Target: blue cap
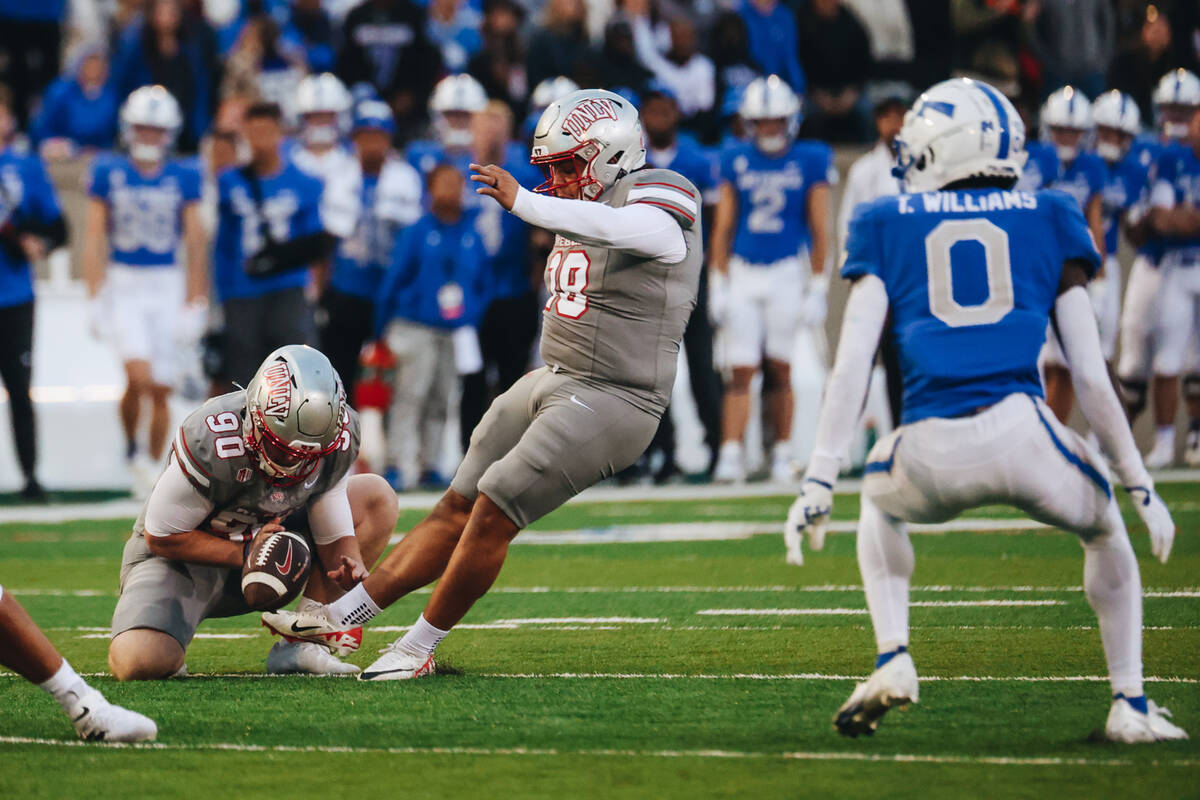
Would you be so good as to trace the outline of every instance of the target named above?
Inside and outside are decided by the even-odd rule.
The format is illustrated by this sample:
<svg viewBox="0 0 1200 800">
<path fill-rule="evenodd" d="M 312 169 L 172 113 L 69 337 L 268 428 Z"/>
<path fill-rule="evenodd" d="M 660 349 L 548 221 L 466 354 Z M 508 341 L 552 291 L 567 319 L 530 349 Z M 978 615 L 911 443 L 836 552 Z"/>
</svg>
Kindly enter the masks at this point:
<svg viewBox="0 0 1200 800">
<path fill-rule="evenodd" d="M 368 129 L 381 130 L 390 134 L 395 134 L 395 123 L 391 108 L 383 100 L 369 99 L 357 104 L 354 110 L 353 131 Z"/>
</svg>

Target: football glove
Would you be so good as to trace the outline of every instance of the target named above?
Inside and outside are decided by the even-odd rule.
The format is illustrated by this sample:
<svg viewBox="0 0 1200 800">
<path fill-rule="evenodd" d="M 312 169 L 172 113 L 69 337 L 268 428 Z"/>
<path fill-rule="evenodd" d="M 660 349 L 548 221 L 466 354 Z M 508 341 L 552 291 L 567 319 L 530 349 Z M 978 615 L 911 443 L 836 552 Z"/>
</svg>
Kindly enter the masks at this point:
<svg viewBox="0 0 1200 800">
<path fill-rule="evenodd" d="M 95 340 L 103 340 L 110 321 L 109 309 L 104 288 L 98 294 L 87 299 L 86 314 L 88 331 Z"/>
<path fill-rule="evenodd" d="M 800 493 L 790 508 L 784 530 L 787 563 L 797 566 L 803 565 L 802 534 L 807 530 L 809 537 L 809 543 L 813 550 L 819 551 L 823 548 L 828 518 L 832 510 L 833 498 L 832 487 L 820 481 L 810 478 L 803 482 Z"/>
<path fill-rule="evenodd" d="M 815 275 L 810 279 L 808 287 L 800 301 L 800 318 L 803 324 L 814 327 L 823 325 L 827 315 L 828 306 L 827 302 L 828 284 L 828 278 L 823 275 Z"/>
<path fill-rule="evenodd" d="M 1175 525 L 1165 504 L 1152 486 L 1134 486 L 1125 488 L 1136 511 L 1146 527 L 1150 536 L 1152 552 L 1164 565 L 1169 557 L 1175 535 Z"/>
<path fill-rule="evenodd" d="M 716 328 L 722 327 L 727 320 L 730 302 L 729 275 L 715 270 L 710 270 L 710 278 L 708 286 L 708 315 L 711 325 Z"/>
</svg>

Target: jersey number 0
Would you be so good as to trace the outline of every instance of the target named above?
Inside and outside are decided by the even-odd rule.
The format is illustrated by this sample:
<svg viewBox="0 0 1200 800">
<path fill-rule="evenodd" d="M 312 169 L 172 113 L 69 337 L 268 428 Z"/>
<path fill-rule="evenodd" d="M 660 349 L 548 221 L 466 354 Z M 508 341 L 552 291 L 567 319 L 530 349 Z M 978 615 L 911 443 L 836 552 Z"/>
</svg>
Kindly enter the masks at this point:
<svg viewBox="0 0 1200 800">
<path fill-rule="evenodd" d="M 1008 234 L 986 219 L 946 220 L 935 227 L 925 238 L 929 304 L 932 315 L 951 327 L 976 326 L 997 323 L 1014 308 L 1014 293 Z M 982 246 L 986 265 L 987 297 L 981 304 L 964 305 L 955 300 L 953 288 L 952 249 L 957 243 L 976 243 Z"/>
</svg>

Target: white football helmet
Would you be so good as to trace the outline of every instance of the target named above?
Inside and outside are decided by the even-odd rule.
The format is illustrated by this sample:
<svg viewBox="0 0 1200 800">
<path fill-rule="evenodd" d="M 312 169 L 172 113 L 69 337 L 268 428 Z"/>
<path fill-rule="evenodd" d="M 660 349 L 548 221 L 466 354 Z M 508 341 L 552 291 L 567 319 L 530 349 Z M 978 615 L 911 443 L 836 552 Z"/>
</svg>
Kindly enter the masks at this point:
<svg viewBox="0 0 1200 800">
<path fill-rule="evenodd" d="M 472 139 L 468 116 L 484 109 L 488 99 L 483 86 L 468 73 L 447 76 L 437 83 L 430 98 L 429 107 L 436 137 L 444 146 L 451 148 L 465 148 L 470 146 Z M 456 113 L 462 116 L 456 121 L 447 115 Z"/>
<path fill-rule="evenodd" d="M 757 146 L 766 153 L 779 152 L 789 145 L 798 134 L 800 122 L 801 100 L 785 81 L 775 74 L 764 78 L 757 78 L 749 83 L 743 92 L 738 110 Z M 787 128 L 784 134 L 773 136 L 761 136 L 757 129 L 757 122 L 771 119 L 785 119 Z"/>
<path fill-rule="evenodd" d="M 162 161 L 173 144 L 182 125 L 182 114 L 177 102 L 166 88 L 160 85 L 141 87 L 130 94 L 121 108 L 120 119 L 122 138 L 132 158 L 136 161 L 152 163 Z M 149 142 L 140 139 L 134 127 L 159 129 L 163 132 L 159 142 Z"/>
<path fill-rule="evenodd" d="M 574 92 L 579 91 L 579 87 L 571 78 L 564 76 L 551 77 L 541 81 L 534 89 L 530 96 L 530 107 L 537 110 L 543 110 L 551 104 Z"/>
<path fill-rule="evenodd" d="M 1180 68 L 1167 73 L 1161 78 L 1152 95 L 1152 100 L 1155 112 L 1156 124 L 1166 138 L 1176 140 L 1186 138 L 1188 131 L 1188 124 L 1193 113 L 1200 104 L 1200 78 L 1188 70 Z"/>
<path fill-rule="evenodd" d="M 308 145 L 329 145 L 335 143 L 345 135 L 348 125 L 347 115 L 352 104 L 352 97 L 341 80 L 330 72 L 307 76 L 301 80 L 296 90 L 294 109 L 299 121 L 301 139 Z M 307 117 L 315 114 L 334 114 L 333 123 L 310 121 Z"/>
<path fill-rule="evenodd" d="M 975 177 L 987 177 L 1019 179 L 1027 156 L 1025 149 L 1025 127 L 1012 103 L 990 84 L 965 78 L 942 81 L 920 95 L 906 114 L 902 127 L 896 138 L 897 162 L 892 174 L 901 180 L 906 192 L 934 191 L 958 180 Z"/>
<path fill-rule="evenodd" d="M 1090 101 L 1085 94 L 1071 86 L 1065 86 L 1051 93 L 1042 106 L 1039 114 L 1040 130 L 1040 138 L 1053 144 L 1060 161 L 1067 163 L 1071 162 L 1077 157 L 1083 146 L 1083 137 L 1092 130 L 1092 114 Z M 1066 129 L 1070 131 L 1078 131 L 1081 135 L 1074 144 L 1062 143 L 1055 138 L 1053 129 Z"/>
<path fill-rule="evenodd" d="M 607 90 L 589 89 L 574 92 L 548 106 L 541 116 L 534 131 L 531 163 L 542 167 L 547 179 L 534 191 L 546 193 L 578 184 L 583 199 L 594 200 L 624 175 L 644 166 L 646 156 L 640 119 L 637 109 L 621 96 Z M 554 173 L 559 165 L 565 166 L 568 174 L 577 174 L 576 179 L 556 185 Z"/>
<path fill-rule="evenodd" d="M 1136 102 L 1129 96 L 1115 89 L 1097 97 L 1092 106 L 1092 119 L 1096 128 L 1106 128 L 1118 131 L 1132 138 L 1141 132 L 1140 112 Z M 1128 148 L 1109 142 L 1097 141 L 1095 148 L 1097 153 L 1107 161 L 1114 162 L 1123 157 Z"/>
</svg>

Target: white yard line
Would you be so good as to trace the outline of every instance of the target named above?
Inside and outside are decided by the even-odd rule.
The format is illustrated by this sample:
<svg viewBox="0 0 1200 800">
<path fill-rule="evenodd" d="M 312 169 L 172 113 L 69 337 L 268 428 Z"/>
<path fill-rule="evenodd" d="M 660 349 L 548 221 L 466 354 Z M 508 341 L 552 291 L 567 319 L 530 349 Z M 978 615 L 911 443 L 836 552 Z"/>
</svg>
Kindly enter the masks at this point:
<svg viewBox="0 0 1200 800">
<path fill-rule="evenodd" d="M 836 615 L 867 614 L 866 608 L 743 608 L 721 609 L 714 608 L 695 611 L 696 615 L 711 616 L 765 616 Z M 1037 607 L 1066 605 L 1065 601 L 1055 600 L 980 600 L 976 601 L 918 601 L 910 602 L 910 607 Z"/>
<path fill-rule="evenodd" d="M 704 750 L 568 749 L 548 748 L 424 747 L 386 747 L 259 745 L 239 743 L 164 743 L 158 742 L 131 744 L 92 742 L 12 736 L 0 736 L 0 744 L 15 745 L 112 750 L 181 751 L 228 751 L 232 752 L 415 755 L 459 755 L 492 756 L 657 758 L 678 759 L 739 759 L 801 761 L 841 761 L 883 763 L 918 763 L 959 765 L 1081 767 L 1127 767 L 1139 764 L 1133 760 L 1052 757 L 907 754 L 883 754 L 854 751 L 817 751 L 761 752 L 712 749 Z M 1177 767 L 1196 767 L 1200 762 L 1192 759 L 1165 760 L 1160 766 Z"/>
</svg>

